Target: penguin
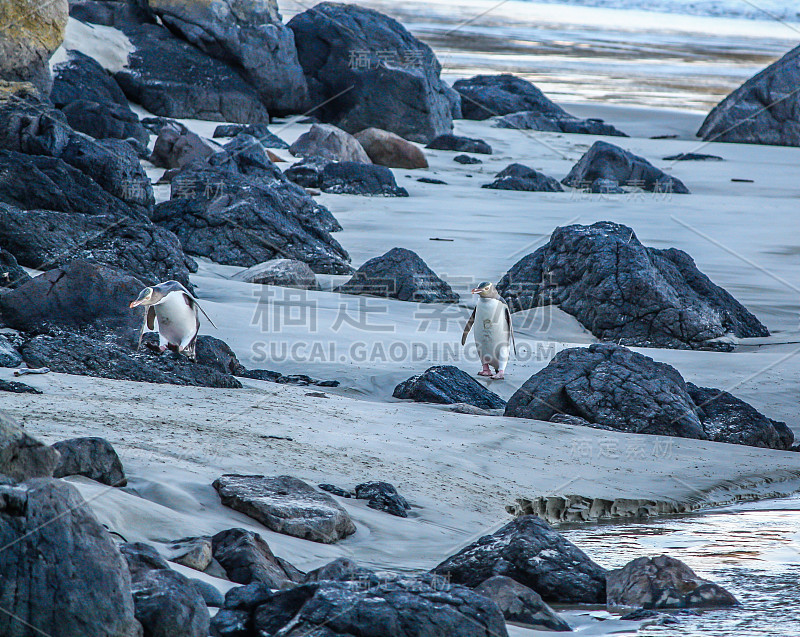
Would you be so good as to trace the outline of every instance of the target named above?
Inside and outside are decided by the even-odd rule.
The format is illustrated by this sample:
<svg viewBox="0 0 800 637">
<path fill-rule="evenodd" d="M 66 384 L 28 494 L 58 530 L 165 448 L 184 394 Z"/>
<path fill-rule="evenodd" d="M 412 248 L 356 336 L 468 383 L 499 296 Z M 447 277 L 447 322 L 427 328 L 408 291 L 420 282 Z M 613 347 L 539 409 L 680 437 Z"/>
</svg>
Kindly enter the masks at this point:
<svg viewBox="0 0 800 637">
<path fill-rule="evenodd" d="M 142 306 L 148 307 L 139 338 L 139 347 L 145 331 L 154 331 L 156 319 L 158 322 L 159 344 L 158 351 L 163 352 L 169 347 L 186 356 L 192 360 L 196 360 L 195 346 L 200 324 L 198 310 L 216 327 L 196 299 L 183 285 L 176 281 L 168 281 L 143 289 L 136 300 L 130 303 L 131 308 Z"/>
<path fill-rule="evenodd" d="M 509 357 L 510 345 L 516 350 L 510 311 L 505 301 L 499 294 L 494 284 L 484 281 L 471 291 L 479 296 L 477 304 L 464 329 L 461 343 L 465 345 L 468 334 L 475 324 L 475 340 L 482 365 L 482 369 L 477 375 L 490 377 L 495 380 L 504 380 L 504 373 Z M 497 371 L 492 375 L 490 365 Z"/>
</svg>

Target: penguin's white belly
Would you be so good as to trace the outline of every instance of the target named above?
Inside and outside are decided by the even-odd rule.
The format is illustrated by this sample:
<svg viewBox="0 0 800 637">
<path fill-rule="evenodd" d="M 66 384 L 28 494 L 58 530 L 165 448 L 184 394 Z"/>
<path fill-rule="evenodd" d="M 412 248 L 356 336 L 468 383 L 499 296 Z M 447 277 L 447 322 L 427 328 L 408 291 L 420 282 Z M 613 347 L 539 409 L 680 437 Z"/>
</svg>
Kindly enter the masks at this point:
<svg viewBox="0 0 800 637">
<path fill-rule="evenodd" d="M 509 356 L 509 346 L 510 334 L 505 314 L 505 308 L 503 304 L 495 299 L 481 299 L 477 305 L 473 328 L 478 351 L 481 361 L 500 368 L 504 368 Z"/>
<path fill-rule="evenodd" d="M 187 304 L 182 293 L 172 292 L 166 296 L 163 302 L 155 306 L 158 331 L 162 340 L 171 345 L 185 346 L 197 331 L 197 319 L 195 309 Z"/>
</svg>

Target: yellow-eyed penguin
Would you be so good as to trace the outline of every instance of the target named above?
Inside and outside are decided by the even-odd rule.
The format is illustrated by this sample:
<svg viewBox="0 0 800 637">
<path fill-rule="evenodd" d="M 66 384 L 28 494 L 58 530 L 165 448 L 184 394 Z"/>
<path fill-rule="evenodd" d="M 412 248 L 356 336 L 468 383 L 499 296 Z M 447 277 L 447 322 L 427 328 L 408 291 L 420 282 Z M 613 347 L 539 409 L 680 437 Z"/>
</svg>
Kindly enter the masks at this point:
<svg viewBox="0 0 800 637">
<path fill-rule="evenodd" d="M 502 380 L 509 357 L 511 345 L 516 352 L 510 311 L 506 303 L 492 283 L 488 282 L 482 282 L 471 293 L 479 295 L 477 304 L 464 329 L 462 336 L 462 346 L 466 343 L 467 337 L 474 324 L 474 334 L 478 352 L 482 365 L 482 370 L 477 375 L 488 376 L 496 380 Z M 490 365 L 495 368 L 496 373 L 492 374 Z"/>
<path fill-rule="evenodd" d="M 159 344 L 158 350 L 162 352 L 169 348 L 175 349 L 192 360 L 196 359 L 195 346 L 200 324 L 198 310 L 214 325 L 195 297 L 182 285 L 176 281 L 168 281 L 143 289 L 137 299 L 130 303 L 131 308 L 142 306 L 148 307 L 139 339 L 140 346 L 143 333 L 147 330 L 154 331 L 156 319 L 158 322 Z"/>
</svg>

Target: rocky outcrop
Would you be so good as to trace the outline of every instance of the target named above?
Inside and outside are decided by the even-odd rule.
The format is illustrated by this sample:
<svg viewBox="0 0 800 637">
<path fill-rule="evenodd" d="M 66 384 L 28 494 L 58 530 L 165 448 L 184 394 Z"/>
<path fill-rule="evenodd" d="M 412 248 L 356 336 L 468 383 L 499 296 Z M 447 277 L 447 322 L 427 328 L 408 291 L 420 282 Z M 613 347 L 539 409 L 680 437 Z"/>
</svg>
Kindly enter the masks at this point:
<svg viewBox="0 0 800 637">
<path fill-rule="evenodd" d="M 349 294 L 362 294 L 422 303 L 458 303 L 459 297 L 446 282 L 437 276 L 415 252 L 402 248 L 394 248 L 383 255 L 369 260 L 360 267 L 349 281 L 336 289 L 337 292 Z"/>
<path fill-rule="evenodd" d="M 64 637 L 139 637 L 142 629 L 134 617 L 130 577 L 124 561 L 111 536 L 102 526 L 73 486 L 62 481 L 49 479 L 32 479 L 17 485 L 6 482 L 0 488 L 0 528 L 4 549 L 0 554 L 0 599 L 5 612 L 0 615 L 0 633 L 8 635 L 54 634 Z"/>
<path fill-rule="evenodd" d="M 515 163 L 510 165 L 495 175 L 495 180 L 488 184 L 484 184 L 482 188 L 493 189 L 522 191 L 545 192 L 562 192 L 563 188 L 557 180 L 521 164 Z"/>
<path fill-rule="evenodd" d="M 393 133 L 376 128 L 368 128 L 356 133 L 355 137 L 364 149 L 373 163 L 391 168 L 416 169 L 429 167 L 424 153 L 414 144 Z"/>
<path fill-rule="evenodd" d="M 513 520 L 493 534 L 481 538 L 447 559 L 434 569 L 434 573 L 447 577 L 454 583 L 474 587 L 497 575 L 504 575 L 532 589 L 548 602 L 569 603 L 605 603 L 605 571 L 578 548 L 551 529 L 547 523 L 534 516 L 522 516 Z"/>
<path fill-rule="evenodd" d="M 459 136 L 449 133 L 438 136 L 427 144 L 426 148 L 440 150 L 456 151 L 457 152 L 481 154 L 492 154 L 492 147 L 482 139 Z"/>
<path fill-rule="evenodd" d="M 305 262 L 289 259 L 275 259 L 253 266 L 231 277 L 236 280 L 252 283 L 301 289 L 316 290 L 321 289 L 313 271 Z"/>
<path fill-rule="evenodd" d="M 0 412 L 0 475 L 6 476 L 12 480 L 26 480 L 30 478 L 50 477 L 59 462 L 59 456 L 58 452 L 45 445 L 24 431 L 14 419 Z"/>
<path fill-rule="evenodd" d="M 800 98 L 796 90 L 800 79 L 800 47 L 796 47 L 779 60 L 748 80 L 723 100 L 709 113 L 696 135 L 707 141 L 794 146 L 800 146 L 800 116 L 799 112 Z"/>
<path fill-rule="evenodd" d="M 318 491 L 301 480 L 290 476 L 266 476 L 224 475 L 213 482 L 223 504 L 252 517 L 274 531 L 317 542 L 332 543 L 354 533 L 356 528 L 346 511 L 330 496 Z"/>
<path fill-rule="evenodd" d="M 620 569 L 609 571 L 607 575 L 607 604 L 611 607 L 635 607 L 649 609 L 705 608 L 714 608 L 734 606 L 739 604 L 735 597 L 722 587 L 698 576 L 683 562 L 665 555 L 653 558 L 641 557 L 630 562 Z"/>
<path fill-rule="evenodd" d="M 243 585 L 258 584 L 265 586 L 269 589 L 281 589 L 290 588 L 303 580 L 303 574 L 285 560 L 275 556 L 267 543 L 259 534 L 241 529 L 235 528 L 220 532 L 212 538 L 214 559 L 222 566 L 230 580 Z"/>
<path fill-rule="evenodd" d="M 288 25 L 294 32 L 300 62 L 307 79 L 312 103 L 321 105 L 314 114 L 325 122 L 332 123 L 350 133 L 373 127 L 392 132 L 406 139 L 425 143 L 452 129 L 452 118 L 460 115 L 458 96 L 439 78 L 441 67 L 430 47 L 416 39 L 397 21 L 372 9 L 355 5 L 324 2 L 293 17 Z"/>
<path fill-rule="evenodd" d="M 354 492 L 355 498 L 367 500 L 367 506 L 373 509 L 385 512 L 395 516 L 404 518 L 408 516 L 408 511 L 411 507 L 403 496 L 398 493 L 396 488 L 392 484 L 385 482 L 368 482 L 356 485 Z"/>
<path fill-rule="evenodd" d="M 408 197 L 408 193 L 405 188 L 398 186 L 391 170 L 383 166 L 353 162 L 331 162 L 325 165 L 320 175 L 319 186 L 323 192 L 334 194 L 345 194 L 369 196 Z"/>
<path fill-rule="evenodd" d="M 426 402 L 442 404 L 466 404 L 483 409 L 501 409 L 505 407 L 505 402 L 497 395 L 489 390 L 469 375 L 456 367 L 447 365 L 431 367 L 423 373 L 412 377 L 401 383 L 394 390 L 393 397 L 403 399 L 411 399 L 417 402 Z"/>
<path fill-rule="evenodd" d="M 497 575 L 486 580 L 474 589 L 475 592 L 488 598 L 497 604 L 507 621 L 513 622 L 535 630 L 556 631 L 563 632 L 572 630 L 568 624 L 563 620 L 544 602 L 539 594 L 527 587 L 508 577 Z"/>
<path fill-rule="evenodd" d="M 365 150 L 355 137 L 335 126 L 327 124 L 313 124 L 308 132 L 302 134 L 288 149 L 294 156 L 324 159 L 330 161 L 358 162 L 367 164 L 372 163 Z"/>
<path fill-rule="evenodd" d="M 121 461 L 113 447 L 107 440 L 99 437 L 83 437 L 61 441 L 51 445 L 60 455 L 60 460 L 52 475 L 57 478 L 73 475 L 81 475 L 106 485 L 117 487 L 125 486 L 127 482 Z"/>
<path fill-rule="evenodd" d="M 646 191 L 664 194 L 689 194 L 688 188 L 678 179 L 653 166 L 649 161 L 617 146 L 601 141 L 596 141 L 561 182 L 565 185 L 577 188 L 587 188 L 598 179 L 606 179 L 614 181 L 621 186 L 640 188 Z"/>
<path fill-rule="evenodd" d="M 615 341 L 625 345 L 650 347 L 732 349 L 730 343 L 720 339 L 730 334 L 742 338 L 769 335 L 768 330 L 724 289 L 716 285 L 698 269 L 689 255 L 677 249 L 656 249 L 643 246 L 629 227 L 609 222 L 599 222 L 589 226 L 576 225 L 557 228 L 548 243 L 515 264 L 498 283 L 498 290 L 513 312 L 551 304 L 574 316 L 599 339 Z"/>
</svg>

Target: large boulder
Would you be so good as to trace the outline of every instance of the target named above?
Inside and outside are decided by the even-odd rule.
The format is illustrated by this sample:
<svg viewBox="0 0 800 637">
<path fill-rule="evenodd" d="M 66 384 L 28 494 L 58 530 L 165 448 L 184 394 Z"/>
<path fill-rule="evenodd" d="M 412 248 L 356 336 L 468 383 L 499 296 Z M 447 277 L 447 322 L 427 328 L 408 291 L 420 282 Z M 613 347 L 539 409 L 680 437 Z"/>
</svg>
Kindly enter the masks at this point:
<svg viewBox="0 0 800 637">
<path fill-rule="evenodd" d="M 294 32 L 300 62 L 307 79 L 312 103 L 321 105 L 314 114 L 323 121 L 332 123 L 352 134 L 372 126 L 395 133 L 406 139 L 426 143 L 438 135 L 451 131 L 453 118 L 460 115 L 458 95 L 439 78 L 441 67 L 432 50 L 413 36 L 397 21 L 372 9 L 356 5 L 323 2 L 293 17 L 288 25 Z"/>
<path fill-rule="evenodd" d="M 184 254 L 179 240 L 173 233 L 159 226 L 126 218 L 100 215 L 69 214 L 44 210 L 21 211 L 0 203 L 0 243 L 13 253 L 21 265 L 40 269 L 65 265 L 77 259 L 103 264 L 130 273 L 148 285 L 175 279 L 191 289 L 189 274 L 197 270 L 197 264 Z"/>
<path fill-rule="evenodd" d="M 126 107 L 122 107 L 112 103 L 101 103 L 85 100 L 72 101 L 62 109 L 70 126 L 75 130 L 79 131 L 96 139 L 134 139 L 143 149 L 148 145 L 150 135 L 140 122 L 138 116 Z"/>
<path fill-rule="evenodd" d="M 575 317 L 598 338 L 630 345 L 650 347 L 731 349 L 730 343 L 719 339 L 731 334 L 739 338 L 769 336 L 767 328 L 724 289 L 716 285 L 698 269 L 689 255 L 677 249 L 656 249 L 643 246 L 629 227 L 609 222 L 599 222 L 589 226 L 575 225 L 557 228 L 548 243 L 522 259 L 511 268 L 496 286 L 514 312 L 552 304 Z"/>
<path fill-rule="evenodd" d="M 283 24 L 276 0 L 256 0 L 243 3 L 232 0 L 191 0 L 180 2 L 169 0 L 146 0 L 146 4 L 163 22 L 166 26 L 203 51 L 230 64 L 240 72 L 248 83 L 255 88 L 270 113 L 280 116 L 304 111 L 308 104 L 308 92 L 304 75 L 297 57 L 293 32 Z"/>
<path fill-rule="evenodd" d="M 800 45 L 740 86 L 717 105 L 705 119 L 697 135 L 707 141 L 794 146 L 800 146 L 800 96 L 796 90 L 800 79 Z"/>
<path fill-rule="evenodd" d="M 289 150 L 294 156 L 326 159 L 332 161 L 358 162 L 369 164 L 371 160 L 363 147 L 355 137 L 335 126 L 327 124 L 313 124 L 309 130 L 303 134 L 290 146 Z"/>
<path fill-rule="evenodd" d="M 303 574 L 288 562 L 274 555 L 266 541 L 257 533 L 238 528 L 221 531 L 212 538 L 213 556 L 222 567 L 231 581 L 244 585 L 259 583 L 273 589 L 290 588 L 303 581 Z"/>
<path fill-rule="evenodd" d="M 474 587 L 497 575 L 504 575 L 532 589 L 548 602 L 569 603 L 604 603 L 606 571 L 594 562 L 583 552 L 552 529 L 546 522 L 535 516 L 530 515 L 516 518 L 491 535 L 485 536 L 448 558 L 434 569 L 435 573 L 447 577 L 454 583 Z"/>
<path fill-rule="evenodd" d="M 335 290 L 340 293 L 357 294 L 393 298 L 400 300 L 424 303 L 459 303 L 459 297 L 446 282 L 437 276 L 415 252 L 402 248 L 394 248 L 388 252 L 369 260 L 358 269 L 350 280 Z"/>
<path fill-rule="evenodd" d="M 127 98 L 113 77 L 93 58 L 77 50 L 68 50 L 66 60 L 55 65 L 53 69 L 54 76 L 50 99 L 56 107 L 62 108 L 75 101 L 86 100 L 100 104 L 115 105 L 130 110 Z"/>
<path fill-rule="evenodd" d="M 0 3 L 0 79 L 13 82 L 30 82 L 44 92 L 49 91 L 51 82 L 50 77 L 49 58 L 62 43 L 68 18 L 68 0 L 53 0 L 43 3 L 36 0 L 15 0 Z"/>
<path fill-rule="evenodd" d="M 125 25 L 124 31 L 135 47 L 128 57 L 128 65 L 114 76 L 127 97 L 157 115 L 172 118 L 187 118 L 244 123 L 269 123 L 269 115 L 256 91 L 244 81 L 237 71 L 226 62 L 207 56 L 190 44 L 175 37 L 164 27 L 152 24 Z"/>
<path fill-rule="evenodd" d="M 275 259 L 253 266 L 231 277 L 236 280 L 252 283 L 301 289 L 316 290 L 321 289 L 313 271 L 307 264 L 301 261 L 290 259 Z"/>
<path fill-rule="evenodd" d="M 30 478 L 51 477 L 60 460 L 58 452 L 42 443 L 24 431 L 14 419 L 0 412 L 0 475 L 16 480 L 25 480 Z"/>
<path fill-rule="evenodd" d="M 391 170 L 383 166 L 353 162 L 330 162 L 322 169 L 319 186 L 323 192 L 334 194 L 346 194 L 372 196 L 407 197 L 408 193 L 405 188 L 398 186 Z"/>
<path fill-rule="evenodd" d="M 0 553 L 0 604 L 5 612 L 0 614 L 0 635 L 52 635 L 59 637 L 140 637 L 141 627 L 134 616 L 130 577 L 124 561 L 111 536 L 102 526 L 73 486 L 62 481 L 49 479 L 32 479 L 18 485 L 6 484 L 0 487 L 0 540 L 4 549 Z"/>
<path fill-rule="evenodd" d="M 495 180 L 488 184 L 483 184 L 483 188 L 492 189 L 542 192 L 563 192 L 561 184 L 555 179 L 519 163 L 513 163 L 495 175 Z"/>
<path fill-rule="evenodd" d="M 52 475 L 57 478 L 73 475 L 80 475 L 110 486 L 125 486 L 127 482 L 121 461 L 113 447 L 107 440 L 99 437 L 82 437 L 56 442 L 52 446 L 60 455 L 60 460 Z"/>
<path fill-rule="evenodd" d="M 722 587 L 696 575 L 691 568 L 681 561 L 662 554 L 654 558 L 642 557 L 633 560 L 620 569 L 612 570 L 607 573 L 607 604 L 611 607 L 633 607 L 649 609 L 705 608 L 714 608 L 734 606 L 739 604 L 735 597 Z"/>
<path fill-rule="evenodd" d="M 643 158 L 612 144 L 597 140 L 573 167 L 570 172 L 562 181 L 564 185 L 585 189 L 599 179 L 613 180 L 622 186 L 637 187 L 647 191 L 664 194 L 689 194 L 688 188 L 678 179 L 665 173 Z"/>
<path fill-rule="evenodd" d="M 210 621 L 209 611 L 202 596 L 188 578 L 172 569 L 153 547 L 143 543 L 124 543 L 120 548 L 127 562 L 131 577 L 131 588 L 133 596 L 136 618 L 141 624 L 147 637 L 208 637 Z"/>
<path fill-rule="evenodd" d="M 223 504 L 252 517 L 274 531 L 318 542 L 332 543 L 354 533 L 356 528 L 348 513 L 330 496 L 315 489 L 301 480 L 290 476 L 279 476 L 267 477 L 260 475 L 251 476 L 230 474 L 222 476 L 213 482 Z"/>
<path fill-rule="evenodd" d="M 423 373 L 412 377 L 401 383 L 394 388 L 393 397 L 401 399 L 411 399 L 417 402 L 425 402 L 443 404 L 452 404 L 461 403 L 471 405 L 483 409 L 503 409 L 506 403 L 496 394 L 486 388 L 468 374 L 454 366 L 446 365 L 431 367 Z"/>
<path fill-rule="evenodd" d="M 531 589 L 508 577 L 497 575 L 486 580 L 474 589 L 475 592 L 490 599 L 498 605 L 506 620 L 535 630 L 556 631 L 571 631 L 569 625 L 554 612 L 542 599 L 540 595 Z"/>
<path fill-rule="evenodd" d="M 355 137 L 364 149 L 373 163 L 391 168 L 415 169 L 428 167 L 428 162 L 422 150 L 412 143 L 393 133 L 372 127 L 356 133 Z"/>
</svg>

